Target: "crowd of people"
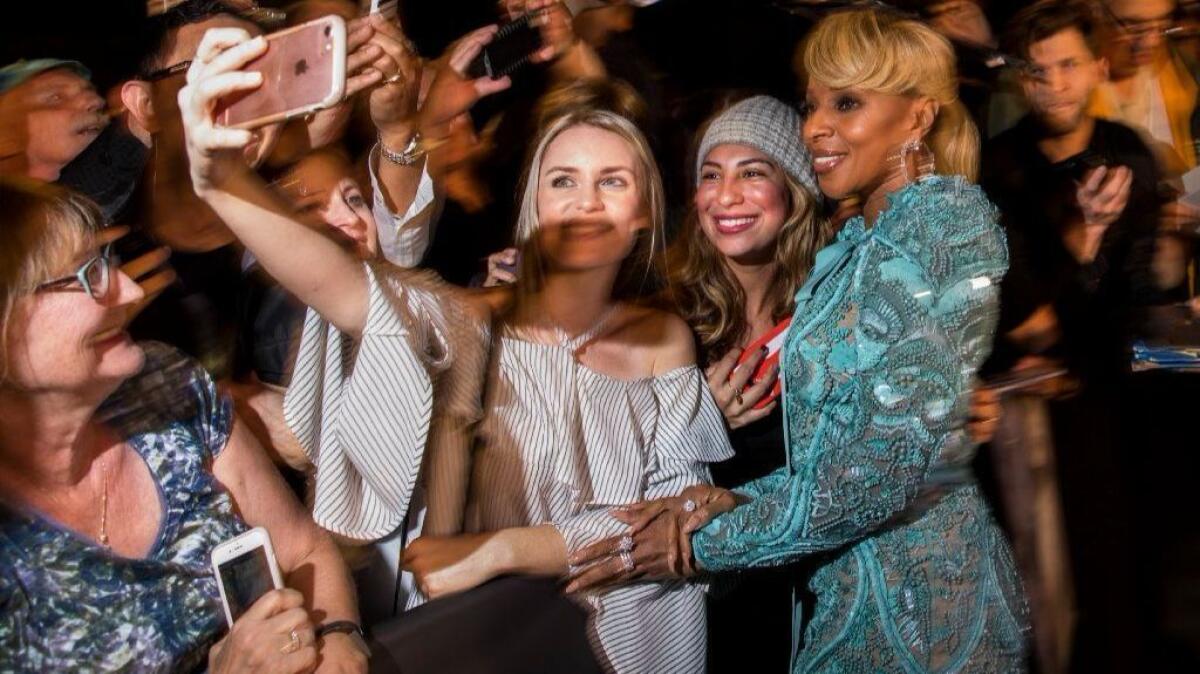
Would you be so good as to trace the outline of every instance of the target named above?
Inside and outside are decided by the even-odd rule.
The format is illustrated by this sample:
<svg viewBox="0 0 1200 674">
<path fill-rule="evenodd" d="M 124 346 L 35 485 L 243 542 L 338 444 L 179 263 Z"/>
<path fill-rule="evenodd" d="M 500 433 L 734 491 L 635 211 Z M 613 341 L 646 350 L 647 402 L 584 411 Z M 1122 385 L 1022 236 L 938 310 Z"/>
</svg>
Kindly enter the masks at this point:
<svg viewBox="0 0 1200 674">
<path fill-rule="evenodd" d="M 1161 473 L 1188 447 L 1189 373 L 1134 373 L 1136 342 L 1199 339 L 1192 240 L 1200 234 L 1199 90 L 1191 8 L 1168 0 L 1037 0 L 1008 16 L 986 3 L 775 3 L 802 16 L 789 91 L 680 76 L 636 41 L 636 25 L 683 1 L 500 0 L 496 23 L 457 36 L 439 55 L 413 41 L 421 10 L 339 0 L 303 0 L 274 11 L 244 0 L 151 0 L 140 20 L 136 63 L 98 92 L 91 65 L 62 54 L 32 54 L 0 69 L 0 671 L 367 672 L 384 628 L 513 575 L 548 578 L 587 615 L 585 658 L 604 672 L 1187 672 L 1200 661 L 1200 632 L 1185 584 L 1197 532 L 1161 512 L 1187 482 Z M 270 49 L 266 34 L 335 13 L 346 23 L 345 94 L 333 107 L 244 130 L 221 124 L 222 100 L 273 85 L 251 66 Z M 211 557 L 215 546 L 255 526 L 268 531 L 285 581 L 227 626 Z M 540 44 L 512 75 L 476 78 L 471 66 L 506 23 L 531 17 Z M 1053 479 L 1038 492 L 1014 484 L 1047 446 Z M 780 68 L 767 48 L 747 43 L 738 71 Z M 544 671 L 529 659 L 501 671 Z"/>
</svg>

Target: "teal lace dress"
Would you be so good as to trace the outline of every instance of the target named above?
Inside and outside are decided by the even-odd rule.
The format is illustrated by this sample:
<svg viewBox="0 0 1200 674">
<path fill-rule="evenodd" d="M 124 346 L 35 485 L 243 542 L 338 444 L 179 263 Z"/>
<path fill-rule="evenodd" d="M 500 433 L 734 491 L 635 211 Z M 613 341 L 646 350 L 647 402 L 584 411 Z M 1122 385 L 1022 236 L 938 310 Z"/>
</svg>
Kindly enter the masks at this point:
<svg viewBox="0 0 1200 674">
<path fill-rule="evenodd" d="M 1007 267 L 1007 250 L 994 208 L 979 189 L 958 178 L 932 177 L 896 192 L 872 229 L 860 217 L 849 221 L 834 243 L 819 253 L 813 274 L 800 292 L 782 360 L 788 465 L 739 489 L 750 501 L 717 518 L 692 538 L 695 557 L 703 568 L 714 571 L 787 564 L 805 556 L 820 555 L 823 562 L 810 583 L 817 606 L 805 632 L 804 649 L 793 658 L 794 672 L 1022 672 L 1028 611 L 1009 549 L 975 485 L 969 467 L 975 448 L 965 428 L 973 376 L 990 349 L 997 316 L 998 284 Z"/>
</svg>

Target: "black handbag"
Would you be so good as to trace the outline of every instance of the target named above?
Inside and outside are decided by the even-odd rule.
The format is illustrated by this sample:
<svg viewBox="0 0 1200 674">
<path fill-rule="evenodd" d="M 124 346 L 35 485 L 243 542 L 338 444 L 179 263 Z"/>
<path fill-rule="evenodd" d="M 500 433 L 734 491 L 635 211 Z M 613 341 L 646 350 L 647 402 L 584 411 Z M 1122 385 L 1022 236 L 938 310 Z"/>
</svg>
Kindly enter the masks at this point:
<svg viewBox="0 0 1200 674">
<path fill-rule="evenodd" d="M 544 673 L 599 674 L 602 670 L 589 644 L 586 610 L 563 595 L 554 579 L 512 576 L 497 579 L 466 592 L 432 601 L 373 627 L 369 643 L 371 650 L 370 673 L 375 674 L 393 673 L 412 674 L 509 674 Z"/>
</svg>

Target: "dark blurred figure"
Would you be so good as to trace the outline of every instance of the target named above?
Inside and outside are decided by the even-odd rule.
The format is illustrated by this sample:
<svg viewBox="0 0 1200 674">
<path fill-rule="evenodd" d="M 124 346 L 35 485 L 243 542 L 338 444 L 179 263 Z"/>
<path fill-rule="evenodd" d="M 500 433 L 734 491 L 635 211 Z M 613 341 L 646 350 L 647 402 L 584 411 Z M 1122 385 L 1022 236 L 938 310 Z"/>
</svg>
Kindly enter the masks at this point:
<svg viewBox="0 0 1200 674">
<path fill-rule="evenodd" d="M 1023 368 L 1046 359 L 1061 359 L 1081 385 L 1077 396 L 1052 403 L 1051 418 L 1078 612 L 1072 672 L 1138 672 L 1142 656 L 1135 557 L 1142 539 L 1133 537 L 1134 507 L 1129 461 L 1122 438 L 1130 416 L 1124 393 L 1130 381 L 1129 348 L 1137 308 L 1162 299 L 1152 268 L 1161 198 L 1157 195 L 1160 173 L 1152 153 L 1132 128 L 1095 118 L 1086 108 L 1096 88 L 1106 77 L 1108 64 L 1098 52 L 1094 18 L 1083 5 L 1040 2 L 1013 18 L 1007 49 L 1031 65 L 1020 81 L 1031 112 L 1014 127 L 996 137 L 985 148 L 981 184 L 1000 209 L 1009 239 L 1011 265 L 1003 286 L 1000 333 L 989 369 Z"/>
<path fill-rule="evenodd" d="M 1175 0 L 1101 0 L 1107 32 L 1102 51 L 1110 64 L 1109 79 L 1099 86 L 1091 111 L 1098 116 L 1122 122 L 1140 131 L 1155 150 L 1168 173 L 1179 174 L 1195 166 L 1197 162 L 1195 143 L 1200 120 L 1196 118 L 1197 80 L 1196 64 L 1169 41 L 1167 31 L 1175 24 L 1176 4 Z"/>
<path fill-rule="evenodd" d="M 197 359 L 218 380 L 231 376 L 237 340 L 242 252 L 229 231 L 212 210 L 194 195 L 188 171 L 181 120 L 176 98 L 186 79 L 184 64 L 194 56 L 203 33 L 213 27 L 238 27 L 257 35 L 262 32 L 256 25 L 230 12 L 219 0 L 190 0 L 148 20 L 145 27 L 147 50 L 135 78 L 123 84 L 120 92 L 132 134 L 149 139 L 150 153 L 132 215 L 141 236 L 127 243 L 126 255 L 160 244 L 170 246 L 178 281 L 147 307 L 129 328 L 135 339 L 162 341 L 177 347 Z M 257 166 L 272 150 L 281 125 L 264 127 L 261 141 L 248 152 L 247 161 Z"/>
</svg>

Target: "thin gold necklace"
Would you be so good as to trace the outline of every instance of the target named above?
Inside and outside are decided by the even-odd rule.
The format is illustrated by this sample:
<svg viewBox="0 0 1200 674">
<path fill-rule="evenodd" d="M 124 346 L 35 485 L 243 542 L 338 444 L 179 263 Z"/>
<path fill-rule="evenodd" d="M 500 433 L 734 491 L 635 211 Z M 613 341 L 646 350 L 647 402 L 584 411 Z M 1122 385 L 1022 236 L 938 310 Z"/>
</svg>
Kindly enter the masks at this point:
<svg viewBox="0 0 1200 674">
<path fill-rule="evenodd" d="M 107 464 L 104 469 L 103 476 L 101 502 L 101 514 L 99 534 L 97 539 L 99 544 L 106 549 L 110 549 L 109 538 L 107 532 L 108 485 L 109 475 L 109 467 Z"/>
</svg>

